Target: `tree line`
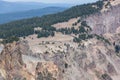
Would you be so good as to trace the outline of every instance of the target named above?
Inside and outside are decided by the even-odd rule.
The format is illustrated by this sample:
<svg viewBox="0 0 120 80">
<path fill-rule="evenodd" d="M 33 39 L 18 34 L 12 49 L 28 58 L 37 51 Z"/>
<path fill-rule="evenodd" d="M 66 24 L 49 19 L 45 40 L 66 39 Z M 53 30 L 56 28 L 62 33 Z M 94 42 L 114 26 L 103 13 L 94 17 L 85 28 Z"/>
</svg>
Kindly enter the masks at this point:
<svg viewBox="0 0 120 80">
<path fill-rule="evenodd" d="M 34 28 L 37 27 L 41 27 L 43 31 L 42 31 L 36 34 L 40 35 L 37 37 L 44 37 L 53 36 L 55 31 L 57 30 L 50 25 L 52 25 L 56 23 L 61 22 L 67 21 L 72 18 L 79 17 L 84 17 L 98 12 L 103 8 L 101 8 L 103 5 L 103 1 L 96 1 L 98 2 L 88 4 L 78 5 L 71 8 L 65 11 L 54 14 L 47 15 L 40 17 L 36 17 L 28 19 L 26 19 L 15 21 L 8 23 L 0 25 L 0 38 L 6 39 L 7 38 L 13 36 L 18 37 L 22 37 L 30 35 L 34 33 Z M 61 30 L 61 32 L 65 31 L 66 34 L 70 33 L 72 32 L 68 30 L 68 32 L 64 30 Z M 74 29 L 71 31 L 74 33 L 77 31 Z M 92 6 L 95 5 L 97 6 L 97 8 Z"/>
</svg>

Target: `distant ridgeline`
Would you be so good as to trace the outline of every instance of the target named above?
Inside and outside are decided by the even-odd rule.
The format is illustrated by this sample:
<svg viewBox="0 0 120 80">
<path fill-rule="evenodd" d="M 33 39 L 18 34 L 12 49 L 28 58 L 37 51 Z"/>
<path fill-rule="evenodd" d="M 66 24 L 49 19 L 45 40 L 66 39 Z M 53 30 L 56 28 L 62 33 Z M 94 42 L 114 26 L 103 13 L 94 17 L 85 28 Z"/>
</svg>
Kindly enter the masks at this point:
<svg viewBox="0 0 120 80">
<path fill-rule="evenodd" d="M 30 18 L 38 16 L 39 17 L 43 16 L 44 15 L 52 14 L 56 13 L 61 12 L 67 9 L 68 8 L 58 7 L 44 7 L 46 8 L 32 10 L 26 11 L 17 12 L 7 13 L 0 14 L 0 24 L 4 24 L 9 22 L 17 20 Z"/>
<path fill-rule="evenodd" d="M 100 12 L 100 11 L 102 8 L 104 4 L 103 1 L 96 1 L 98 2 L 88 4 L 78 5 L 71 8 L 63 12 L 55 13 L 57 14 L 52 14 L 40 17 L 36 17 L 28 19 L 26 19 L 15 21 L 5 24 L 0 25 L 0 38 L 6 39 L 7 38 L 15 36 L 16 37 L 23 37 L 36 33 L 34 34 L 38 34 L 38 37 L 45 37 L 52 36 L 56 35 L 54 33 L 55 31 L 59 31 L 54 28 L 55 27 L 50 26 L 52 25 L 59 22 L 63 22 L 67 21 L 72 18 L 81 17 L 85 17 L 95 13 Z M 34 29 L 36 27 L 40 27 L 43 29 L 40 31 L 35 32 Z M 58 30 L 61 32 L 63 31 Z"/>
</svg>

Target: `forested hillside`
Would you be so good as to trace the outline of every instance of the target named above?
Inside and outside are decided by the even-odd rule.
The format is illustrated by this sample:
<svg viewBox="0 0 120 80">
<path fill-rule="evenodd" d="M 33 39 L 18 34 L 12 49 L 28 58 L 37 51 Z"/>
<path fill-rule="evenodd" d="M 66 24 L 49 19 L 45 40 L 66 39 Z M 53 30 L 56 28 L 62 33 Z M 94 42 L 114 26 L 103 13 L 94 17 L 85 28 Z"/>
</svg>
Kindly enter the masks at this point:
<svg viewBox="0 0 120 80">
<path fill-rule="evenodd" d="M 97 1 L 99 2 L 89 4 L 79 5 L 73 7 L 63 12 L 62 12 L 55 14 L 48 15 L 40 17 L 37 17 L 29 19 L 25 19 L 17 21 L 16 21 L 9 23 L 0 25 L 0 38 L 6 38 L 12 36 L 20 37 L 27 36 L 34 33 L 34 28 L 37 27 L 41 27 L 42 29 L 42 30 L 46 31 L 50 31 L 52 32 L 56 30 L 50 25 L 60 22 L 62 22 L 67 21 L 72 18 L 79 17 L 85 17 L 92 14 L 99 12 L 102 8 L 103 4 L 103 1 Z"/>
</svg>

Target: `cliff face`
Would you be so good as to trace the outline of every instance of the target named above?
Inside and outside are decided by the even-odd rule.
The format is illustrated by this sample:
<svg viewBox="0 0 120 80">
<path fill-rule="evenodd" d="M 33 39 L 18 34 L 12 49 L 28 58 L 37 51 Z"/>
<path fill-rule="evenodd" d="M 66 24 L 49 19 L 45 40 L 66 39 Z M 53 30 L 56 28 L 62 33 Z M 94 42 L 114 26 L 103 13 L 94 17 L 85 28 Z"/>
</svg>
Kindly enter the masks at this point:
<svg viewBox="0 0 120 80">
<path fill-rule="evenodd" d="M 120 11 L 120 5 L 116 6 L 115 6 L 110 9 L 110 10 L 100 13 L 95 14 L 88 17 L 86 20 L 88 23 L 88 25 L 92 27 L 93 31 L 93 33 L 100 34 L 111 33 L 115 33 L 116 30 L 119 26 L 120 28 L 120 19 L 119 21 L 120 17 L 120 13 L 119 15 Z"/>
<path fill-rule="evenodd" d="M 27 75 L 31 76 L 30 73 L 29 73 L 24 70 L 25 66 L 24 61 L 23 63 L 22 55 L 25 54 L 21 51 L 24 51 L 22 48 L 26 49 L 25 45 L 24 47 L 20 47 L 22 46 L 21 43 L 15 43 L 15 42 L 12 44 L 7 44 L 4 48 L 0 55 L 0 68 L 1 76 L 6 80 L 12 80 L 17 79 L 15 80 L 19 79 L 22 80 L 26 78 L 27 76 Z M 30 77 L 27 78 L 28 80 L 29 78 Z M 23 74 L 24 73 L 26 74 Z"/>
<path fill-rule="evenodd" d="M 106 35 L 108 34 L 104 35 L 110 40 L 111 44 L 111 45 L 95 38 L 90 39 L 86 41 L 82 41 L 79 45 L 77 43 L 76 46 L 71 46 L 76 43 L 72 43 L 72 42 L 64 45 L 65 48 L 64 51 L 58 51 L 51 53 L 49 53 L 49 51 L 45 53 L 35 53 L 31 51 L 27 42 L 25 41 L 17 42 L 13 42 L 15 43 L 5 45 L 5 46 L 1 54 L 0 55 L 0 79 L 3 80 L 81 80 L 119 80 L 120 76 L 120 60 L 119 53 L 116 52 L 115 47 L 116 44 L 120 44 L 119 40 L 120 40 L 120 34 L 118 31 L 117 33 Z"/>
<path fill-rule="evenodd" d="M 59 71 L 58 73 L 58 67 L 52 62 L 41 62 L 39 58 L 37 62 L 37 57 L 36 60 L 35 61 L 33 57 L 29 55 L 33 53 L 29 50 L 29 47 L 26 41 L 21 41 L 23 42 L 13 42 L 15 43 L 5 45 L 4 49 L 3 50 L 0 55 L 0 80 L 5 80 L 3 79 L 8 80 L 55 80 L 59 74 L 58 75 Z"/>
</svg>

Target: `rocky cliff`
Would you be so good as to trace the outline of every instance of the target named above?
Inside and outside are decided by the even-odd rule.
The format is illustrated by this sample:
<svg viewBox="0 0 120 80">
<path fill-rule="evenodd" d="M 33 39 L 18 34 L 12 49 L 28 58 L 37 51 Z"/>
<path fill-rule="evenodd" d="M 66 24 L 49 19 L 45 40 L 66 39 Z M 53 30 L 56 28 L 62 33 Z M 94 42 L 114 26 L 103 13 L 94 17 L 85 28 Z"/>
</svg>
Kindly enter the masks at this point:
<svg viewBox="0 0 120 80">
<path fill-rule="evenodd" d="M 5 45 L 4 48 L 0 54 L 0 80 L 120 80 L 120 13 L 120 6 L 118 5 L 111 8 L 107 12 L 103 12 L 98 14 L 91 15 L 84 20 L 86 20 L 88 25 L 92 28 L 92 32 L 90 33 L 99 34 L 103 36 L 101 37 L 93 37 L 89 39 L 85 40 L 81 40 L 81 42 L 77 43 L 73 42 L 72 39 L 74 38 L 64 39 L 61 40 L 61 35 L 63 39 L 68 37 L 66 36 L 61 34 L 56 38 L 50 37 L 50 39 L 48 38 L 42 38 L 41 41 L 38 38 L 35 42 L 35 38 L 29 37 L 32 39 L 26 41 L 22 40 L 18 42 L 16 42 L 10 43 Z M 72 38 L 74 36 L 68 35 Z M 34 42 L 34 45 L 31 43 Z M 55 42 L 52 41 L 54 40 Z"/>
<path fill-rule="evenodd" d="M 16 42 L 9 44 L 5 45 L 4 49 L 3 50 L 0 55 L 0 80 L 55 80 L 59 74 L 58 70 L 59 70 L 57 66 L 52 62 L 47 61 L 41 62 L 41 60 L 33 57 L 29 55 L 32 54 L 31 50 L 29 50 L 29 47 L 26 41 L 21 41 L 23 42 Z"/>
<path fill-rule="evenodd" d="M 92 27 L 93 31 L 93 33 L 100 34 L 111 33 L 115 33 L 116 30 L 119 26 L 120 28 L 120 13 L 119 15 L 120 11 L 120 5 L 116 5 L 118 6 L 113 6 L 110 10 L 100 13 L 95 14 L 88 17 L 86 20 L 88 23 L 88 25 Z"/>
<path fill-rule="evenodd" d="M 0 55 L 0 80 L 119 80 L 120 78 L 120 61 L 119 52 L 120 51 L 116 52 L 116 46 L 120 44 L 120 33 L 117 31 L 120 29 L 117 29 L 116 33 L 112 34 L 108 34 L 104 35 L 109 40 L 111 44 L 109 44 L 95 38 L 90 39 L 86 41 L 83 41 L 79 44 L 74 43 L 72 42 L 64 45 L 64 47 L 67 47 L 62 51 L 58 51 L 51 53 L 49 53 L 49 51 L 45 53 L 35 53 L 30 50 L 29 46 L 27 41 L 14 42 L 14 43 L 9 44 L 5 45 L 4 49 L 3 50 Z M 74 44 L 76 44 L 76 46 L 71 46 Z"/>
</svg>

